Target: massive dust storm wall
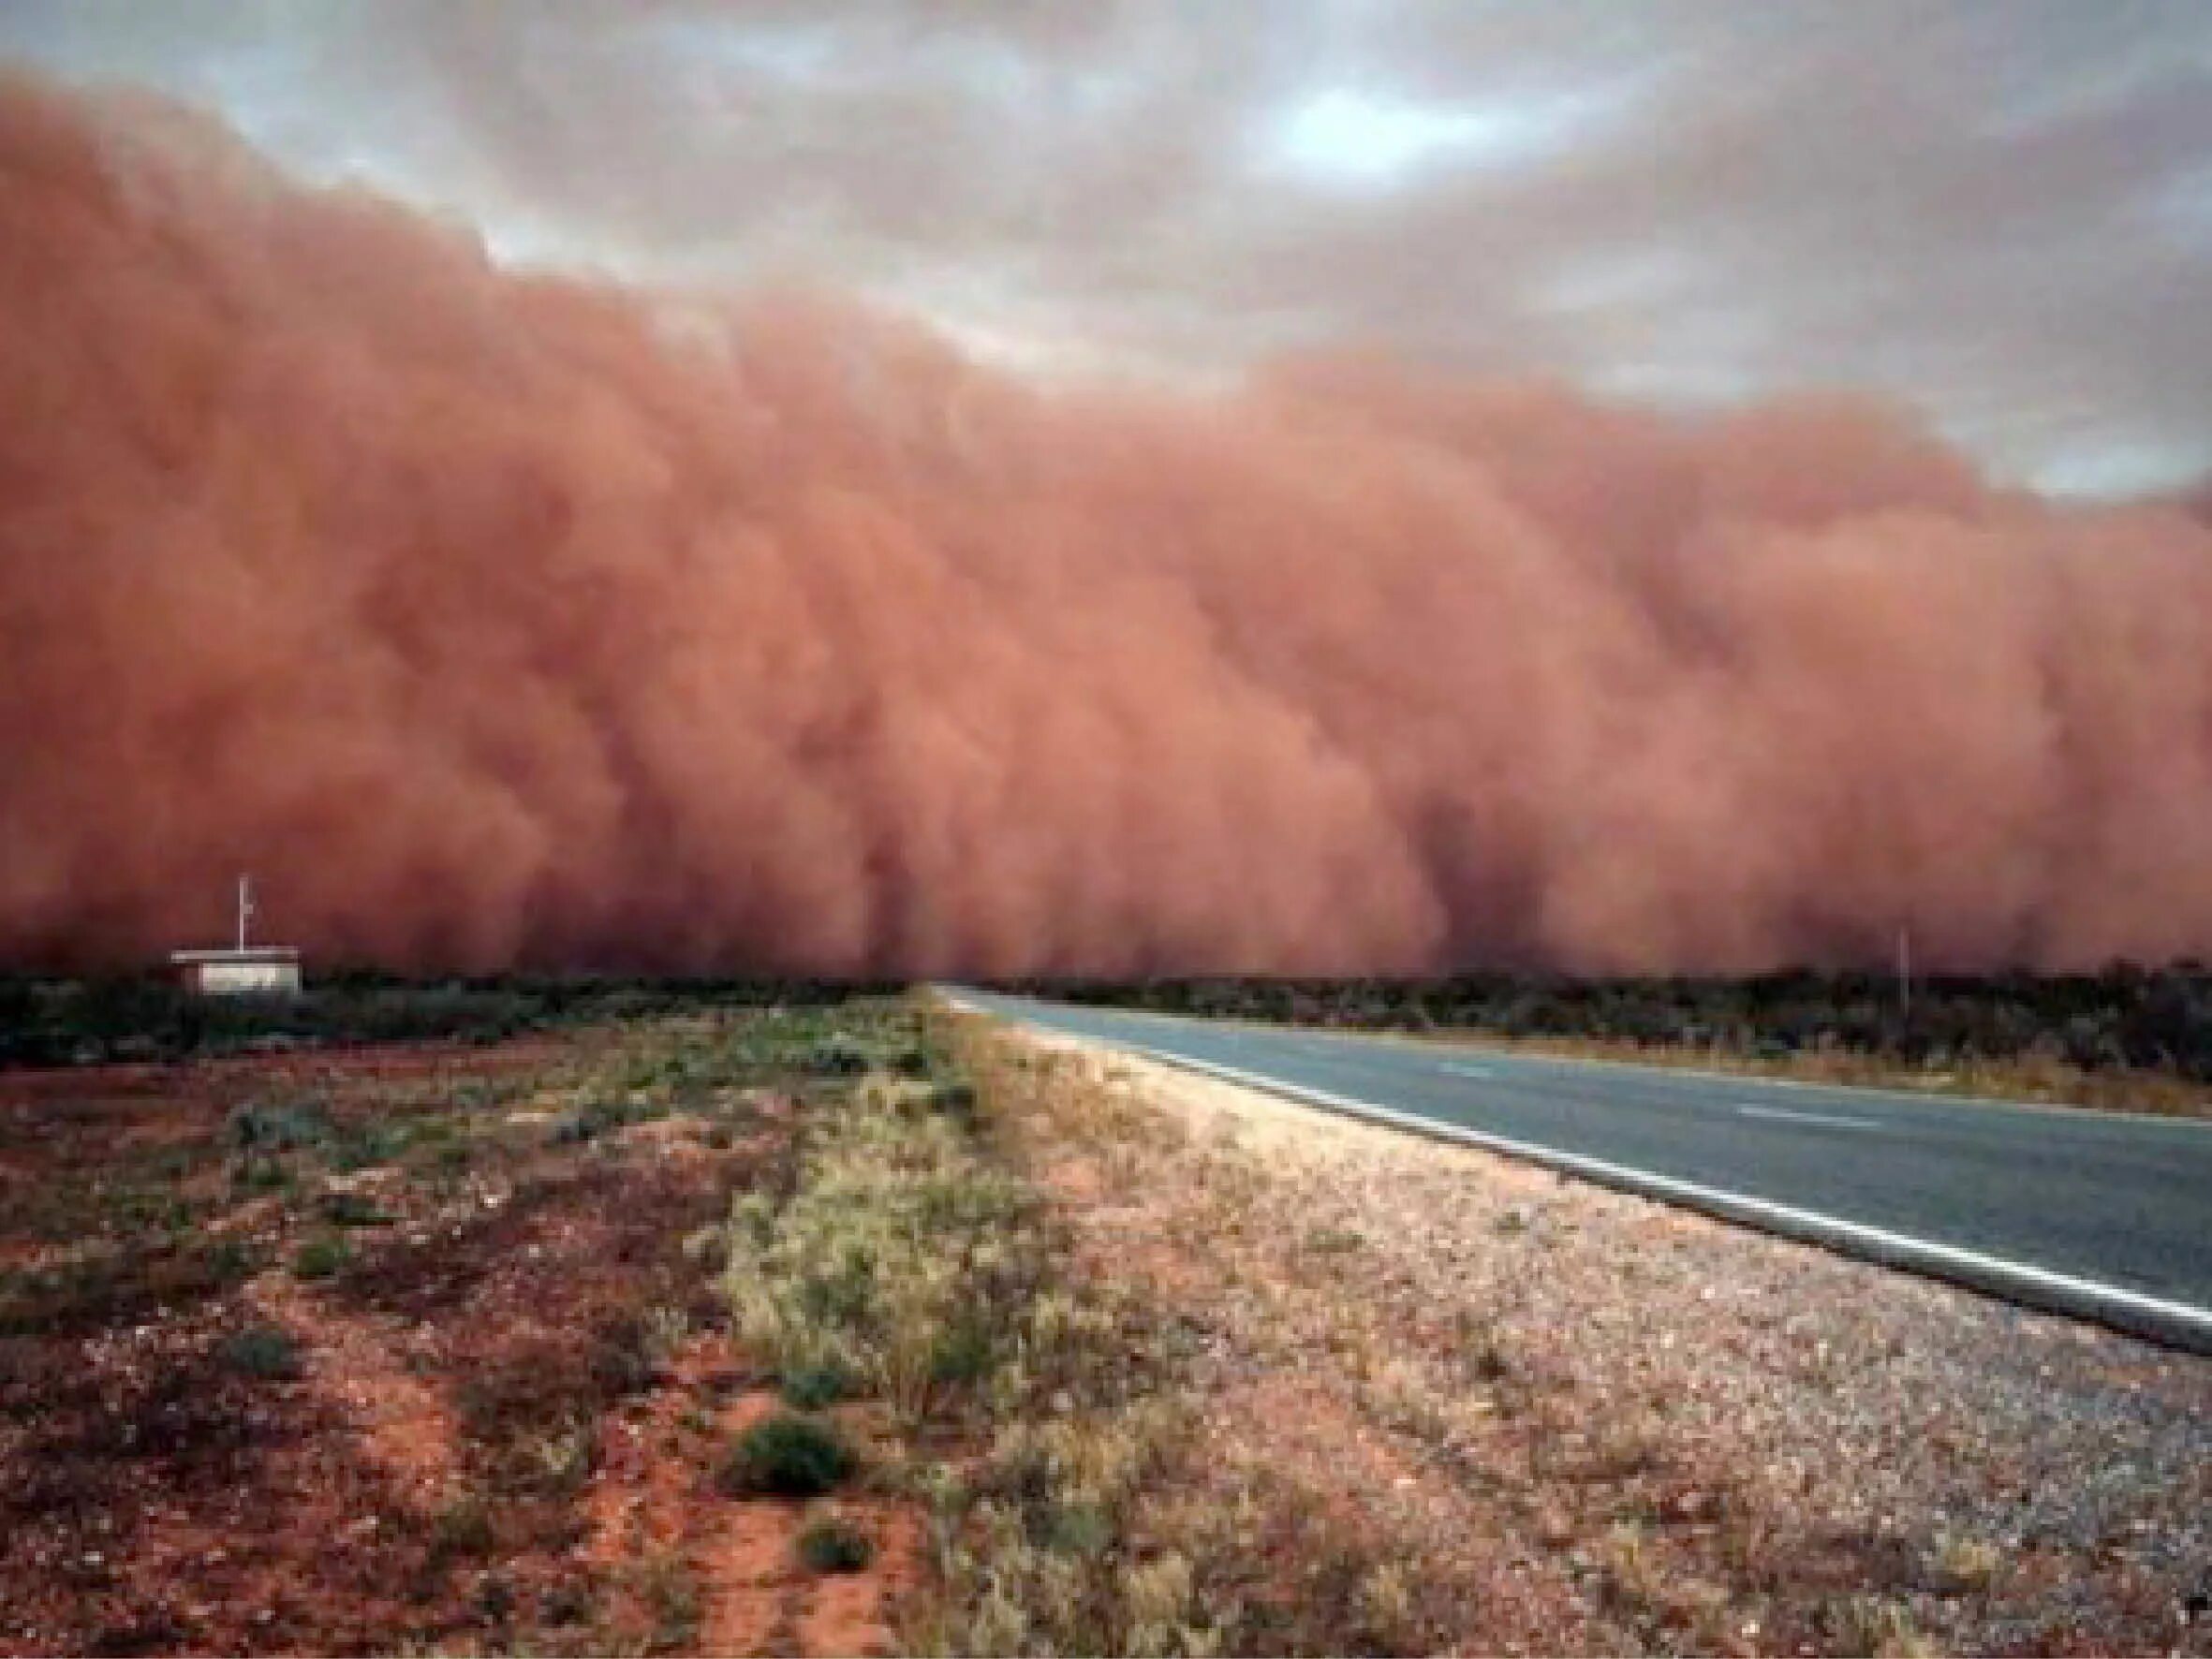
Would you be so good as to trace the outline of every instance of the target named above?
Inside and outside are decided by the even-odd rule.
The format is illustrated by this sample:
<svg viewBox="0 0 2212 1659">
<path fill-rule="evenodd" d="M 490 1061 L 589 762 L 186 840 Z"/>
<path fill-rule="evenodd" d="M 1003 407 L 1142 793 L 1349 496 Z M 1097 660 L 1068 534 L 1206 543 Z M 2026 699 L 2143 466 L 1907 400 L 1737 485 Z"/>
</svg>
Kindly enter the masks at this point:
<svg viewBox="0 0 2212 1659">
<path fill-rule="evenodd" d="M 836 972 L 1411 971 L 1482 962 L 1719 970 L 1880 957 L 1902 926 L 1935 963 L 2056 965 L 2212 951 L 2212 530 L 2183 507 L 2069 508 L 1998 489 L 1901 417 L 1837 397 L 1692 421 L 1601 404 L 1541 385 L 1464 382 L 1345 356 L 1263 366 L 1222 394 L 1037 386 L 976 365 L 920 327 L 823 294 L 654 294 L 501 270 L 467 233 L 361 192 L 306 190 L 185 112 L 12 80 L 0 95 L 0 961 L 112 965 L 221 928 L 231 872 L 256 871 L 273 926 L 319 954 L 402 966 L 638 965 Z"/>
</svg>

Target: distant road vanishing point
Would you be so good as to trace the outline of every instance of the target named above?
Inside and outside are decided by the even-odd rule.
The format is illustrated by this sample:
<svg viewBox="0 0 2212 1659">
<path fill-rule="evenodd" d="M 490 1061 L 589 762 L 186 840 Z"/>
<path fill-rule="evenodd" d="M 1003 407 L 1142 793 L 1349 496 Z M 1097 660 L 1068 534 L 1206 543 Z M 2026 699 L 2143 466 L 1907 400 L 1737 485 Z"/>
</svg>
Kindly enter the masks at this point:
<svg viewBox="0 0 2212 1659">
<path fill-rule="evenodd" d="M 955 1002 L 1019 1022 L 1128 1050 L 1328 1109 L 1501 1152 L 1602 1183 L 2212 1355 L 2212 1123 L 1506 1052 L 1491 1049 L 1199 1020 L 996 995 L 950 989 Z"/>
</svg>

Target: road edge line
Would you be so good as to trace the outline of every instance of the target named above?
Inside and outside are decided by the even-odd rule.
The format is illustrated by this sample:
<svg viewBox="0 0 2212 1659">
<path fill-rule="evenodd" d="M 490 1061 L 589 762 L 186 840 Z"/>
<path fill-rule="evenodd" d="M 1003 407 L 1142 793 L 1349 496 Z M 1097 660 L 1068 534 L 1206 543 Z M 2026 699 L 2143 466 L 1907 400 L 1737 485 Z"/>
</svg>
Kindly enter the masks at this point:
<svg viewBox="0 0 2212 1659">
<path fill-rule="evenodd" d="M 1099 1013 L 1198 1028 L 1313 1036 L 1339 1041 L 1388 1043 L 1423 1053 L 1472 1054 L 1516 1062 L 1662 1074 L 1666 1076 L 1790 1090 L 1861 1094 L 1910 1105 L 1932 1104 L 2013 1110 L 2099 1123 L 2116 1123 L 2212 1134 L 2212 1118 L 2116 1107 L 2104 1108 L 1891 1084 L 1839 1082 L 1768 1072 L 1615 1057 L 1560 1053 L 1526 1046 L 1512 1038 L 1484 1035 L 1428 1035 L 1398 1030 L 1323 1027 L 1252 1019 L 1176 1013 L 1109 1004 L 1064 1006 Z"/>
</svg>

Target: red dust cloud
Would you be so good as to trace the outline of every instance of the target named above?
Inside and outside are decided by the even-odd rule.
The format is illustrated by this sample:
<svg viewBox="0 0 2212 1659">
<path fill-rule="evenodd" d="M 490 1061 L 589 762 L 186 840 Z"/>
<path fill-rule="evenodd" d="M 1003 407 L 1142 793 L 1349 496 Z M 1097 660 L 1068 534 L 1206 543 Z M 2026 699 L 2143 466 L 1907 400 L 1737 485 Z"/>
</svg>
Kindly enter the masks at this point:
<svg viewBox="0 0 2212 1659">
<path fill-rule="evenodd" d="M 1881 960 L 1901 927 L 1931 965 L 2056 967 L 2212 952 L 2212 526 L 2182 507 L 2075 509 L 1999 489 L 1895 413 L 1846 401 L 1790 402 L 1702 421 L 1605 406 L 1547 386 L 1453 381 L 1346 358 L 1272 366 L 1224 395 L 1040 387 L 976 365 L 924 330 L 820 296 L 664 296 L 500 270 L 470 235 L 357 190 L 308 191 L 196 116 L 11 80 L 0 93 L 0 960 L 52 965 L 122 965 L 222 931 L 233 872 L 256 873 L 272 931 L 326 959 L 484 970 L 512 964 L 852 973 L 1403 972 L 1483 962 L 1707 971 Z"/>
</svg>

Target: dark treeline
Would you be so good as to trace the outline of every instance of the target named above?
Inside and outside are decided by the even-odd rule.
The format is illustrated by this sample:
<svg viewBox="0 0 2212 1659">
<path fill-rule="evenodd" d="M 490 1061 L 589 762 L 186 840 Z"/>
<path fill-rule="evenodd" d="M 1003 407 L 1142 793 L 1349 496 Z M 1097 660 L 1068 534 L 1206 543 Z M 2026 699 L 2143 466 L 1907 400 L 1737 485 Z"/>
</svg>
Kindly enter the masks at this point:
<svg viewBox="0 0 2212 1659">
<path fill-rule="evenodd" d="M 368 971 L 318 976 L 297 997 L 213 997 L 198 995 L 157 975 L 81 979 L 0 976 L 0 1066 L 165 1060 L 290 1046 L 436 1039 L 483 1043 L 573 1024 L 656 1016 L 700 1007 L 813 1005 L 897 989 L 893 986 L 790 979 L 686 978 L 524 976 L 411 980 Z"/>
<path fill-rule="evenodd" d="M 1106 1006 L 1355 1029 L 1418 1032 L 1450 1028 L 1510 1036 L 1598 1038 L 1645 1045 L 1712 1048 L 1761 1058 L 1831 1049 L 1932 1065 L 2042 1056 L 2091 1071 L 2147 1068 L 2212 1082 L 2212 973 L 2190 963 L 2157 971 L 2122 963 L 2092 976 L 1940 976 L 1913 982 L 1908 1013 L 1895 980 L 1880 975 L 1796 972 L 1735 979 L 1655 978 L 1594 980 L 1485 974 L 1426 981 L 1231 978 L 1026 981 L 1003 988 Z"/>
<path fill-rule="evenodd" d="M 1914 981 L 1909 1013 L 1891 976 L 1799 972 L 1744 978 L 1602 979 L 1482 974 L 1431 980 L 1251 978 L 1021 980 L 999 988 L 1099 1005 L 1361 1030 L 1416 1032 L 1454 1029 L 1508 1036 L 1585 1038 L 1706 1049 L 1770 1058 L 1827 1050 L 1938 1066 L 1978 1061 L 2049 1057 L 2088 1071 L 2153 1070 L 2212 1083 L 2212 973 L 2193 963 L 2160 970 L 2119 964 L 2095 976 L 1940 976 Z M 0 1066 L 167 1060 L 295 1045 L 410 1040 L 494 1041 L 530 1032 L 711 1006 L 816 1005 L 900 989 L 892 984 L 762 978 L 510 976 L 419 980 L 361 971 L 317 976 L 298 998 L 203 997 L 158 975 L 70 980 L 0 974 Z"/>
</svg>

